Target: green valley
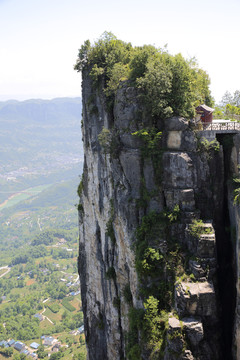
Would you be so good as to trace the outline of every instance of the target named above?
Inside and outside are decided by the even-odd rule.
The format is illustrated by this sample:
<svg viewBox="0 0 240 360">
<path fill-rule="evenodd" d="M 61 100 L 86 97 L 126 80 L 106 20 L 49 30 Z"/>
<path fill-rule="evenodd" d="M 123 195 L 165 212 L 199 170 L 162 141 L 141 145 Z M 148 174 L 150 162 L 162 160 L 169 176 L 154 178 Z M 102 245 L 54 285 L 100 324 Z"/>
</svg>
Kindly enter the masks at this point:
<svg viewBox="0 0 240 360">
<path fill-rule="evenodd" d="M 80 285 L 77 269 L 78 241 L 77 188 L 82 170 L 82 151 L 80 122 L 81 110 L 81 99 L 67 99 L 39 100 L 32 100 L 21 102 L 13 101 L 0 103 L 0 127 L 1 131 L 0 154 L 0 323 L 0 360 L 7 358 L 18 360 L 22 360 L 26 357 L 39 358 L 82 360 L 86 358 L 86 351 L 80 295 Z"/>
<path fill-rule="evenodd" d="M 79 331 L 83 324 L 83 315 L 81 309 L 79 277 L 77 273 L 78 234 L 77 223 L 77 211 L 73 203 L 76 199 L 77 179 L 52 186 L 22 202 L 0 211 L 1 237 L 0 250 L 0 342 L 12 339 L 21 341 L 26 345 L 27 349 L 31 349 L 30 344 L 34 342 L 40 345 L 44 343 L 42 336 L 51 336 L 59 342 L 59 353 L 63 359 L 85 359 L 85 342 L 83 330 Z M 46 354 L 53 354 L 52 347 L 44 347 Z M 15 349 L 12 358 L 18 359 L 19 353 Z"/>
</svg>

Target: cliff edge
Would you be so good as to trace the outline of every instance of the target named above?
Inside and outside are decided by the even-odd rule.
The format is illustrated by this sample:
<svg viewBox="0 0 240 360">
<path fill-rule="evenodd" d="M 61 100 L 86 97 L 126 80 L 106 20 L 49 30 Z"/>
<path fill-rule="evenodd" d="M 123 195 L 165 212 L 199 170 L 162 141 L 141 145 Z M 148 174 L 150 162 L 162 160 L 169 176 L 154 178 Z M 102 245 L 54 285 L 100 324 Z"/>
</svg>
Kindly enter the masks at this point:
<svg viewBox="0 0 240 360">
<path fill-rule="evenodd" d="M 208 135 L 196 129 L 193 123 L 182 116 L 173 113 L 171 117 L 152 115 L 141 95 L 141 91 L 128 79 L 121 81 L 110 98 L 106 92 L 106 76 L 99 74 L 97 85 L 93 75 L 94 64 L 86 64 L 82 69 L 83 118 L 82 127 L 85 157 L 83 177 L 78 190 L 80 198 L 79 209 L 80 240 L 79 245 L 79 268 L 86 340 L 89 360 L 111 359 L 162 359 L 166 360 L 183 359 L 215 360 L 220 359 L 237 359 L 238 344 L 237 267 L 239 215 L 237 206 L 233 205 L 234 184 L 231 178 L 238 176 L 239 150 L 239 135 L 214 134 L 214 139 L 207 139 Z"/>
</svg>

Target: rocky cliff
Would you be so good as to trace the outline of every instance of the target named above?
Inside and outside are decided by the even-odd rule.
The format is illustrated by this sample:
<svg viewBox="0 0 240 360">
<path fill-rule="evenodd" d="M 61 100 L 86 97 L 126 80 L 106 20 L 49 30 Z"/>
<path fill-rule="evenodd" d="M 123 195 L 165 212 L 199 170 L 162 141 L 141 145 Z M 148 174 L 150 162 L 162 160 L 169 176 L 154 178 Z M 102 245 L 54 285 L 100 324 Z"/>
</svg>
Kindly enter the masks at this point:
<svg viewBox="0 0 240 360">
<path fill-rule="evenodd" d="M 239 217 L 237 207 L 233 205 L 234 184 L 231 178 L 238 176 L 239 150 L 239 136 L 232 134 L 207 134 L 195 128 L 191 122 L 181 117 L 174 117 L 162 120 L 153 121 L 138 96 L 136 89 L 126 80 L 117 91 L 113 104 L 109 105 L 103 89 L 104 85 L 95 86 L 89 74 L 89 68 L 83 71 L 83 122 L 82 127 L 85 156 L 83 177 L 79 187 L 80 200 L 79 211 L 80 242 L 79 249 L 79 269 L 88 356 L 89 360 L 118 359 L 162 359 L 166 360 L 183 359 L 215 360 L 220 359 L 238 359 L 240 350 L 239 337 L 239 322 L 237 286 L 238 270 Z"/>
</svg>

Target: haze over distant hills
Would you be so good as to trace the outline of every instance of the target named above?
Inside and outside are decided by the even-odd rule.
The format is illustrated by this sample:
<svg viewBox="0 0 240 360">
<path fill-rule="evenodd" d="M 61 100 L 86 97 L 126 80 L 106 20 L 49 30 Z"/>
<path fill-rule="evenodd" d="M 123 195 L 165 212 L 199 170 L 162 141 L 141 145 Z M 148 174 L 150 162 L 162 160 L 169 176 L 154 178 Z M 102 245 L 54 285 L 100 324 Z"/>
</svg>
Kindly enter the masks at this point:
<svg viewBox="0 0 240 360">
<path fill-rule="evenodd" d="M 0 102 L 0 201 L 7 199 L 12 194 L 16 192 L 33 186 L 53 183 L 70 179 L 80 174 L 82 166 L 83 154 L 81 139 L 81 98 L 57 98 L 52 100 L 48 100 L 34 99 L 21 102 L 14 100 Z"/>
<path fill-rule="evenodd" d="M 0 102 L 0 120 L 17 120 L 21 119 L 27 121 L 35 121 L 39 122 L 46 121 L 54 122 L 55 120 L 64 121 L 66 120 L 66 115 L 71 119 L 75 119 L 81 117 L 81 111 L 79 114 L 79 109 L 81 109 L 81 98 L 58 98 L 50 100 L 36 99 L 32 99 L 24 101 L 11 100 L 2 102 Z"/>
</svg>

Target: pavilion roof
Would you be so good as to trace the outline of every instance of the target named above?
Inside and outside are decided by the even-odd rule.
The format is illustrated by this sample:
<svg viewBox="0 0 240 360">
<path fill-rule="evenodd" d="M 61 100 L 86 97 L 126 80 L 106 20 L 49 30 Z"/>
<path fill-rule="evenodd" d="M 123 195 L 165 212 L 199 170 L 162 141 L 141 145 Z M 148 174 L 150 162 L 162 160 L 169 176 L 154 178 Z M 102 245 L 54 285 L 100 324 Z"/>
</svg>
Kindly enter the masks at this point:
<svg viewBox="0 0 240 360">
<path fill-rule="evenodd" d="M 211 113 L 215 110 L 214 109 L 204 104 L 200 105 L 195 109 L 198 111 L 202 111 L 206 112 Z"/>
</svg>

